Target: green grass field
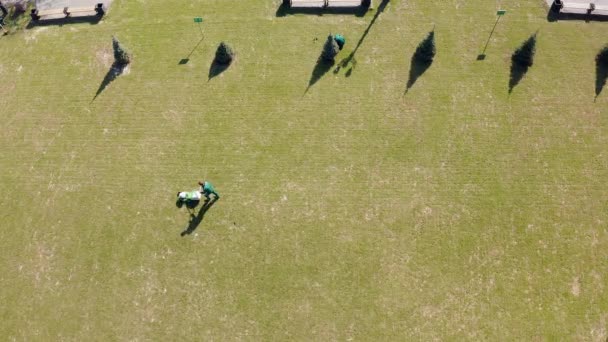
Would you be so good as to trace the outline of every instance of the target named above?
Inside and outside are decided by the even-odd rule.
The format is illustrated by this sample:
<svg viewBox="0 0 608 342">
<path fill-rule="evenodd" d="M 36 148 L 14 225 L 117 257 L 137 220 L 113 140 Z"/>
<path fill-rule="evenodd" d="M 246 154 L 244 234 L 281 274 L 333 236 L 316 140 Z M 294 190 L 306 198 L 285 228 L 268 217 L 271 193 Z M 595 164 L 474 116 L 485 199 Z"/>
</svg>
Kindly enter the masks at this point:
<svg viewBox="0 0 608 342">
<path fill-rule="evenodd" d="M 495 22 L 496 2 L 484 0 L 391 0 L 373 23 L 375 10 L 361 16 L 342 14 L 276 16 L 279 0 L 201 0 L 197 1 L 115 0 L 101 23 L 36 26 L 0 38 L 0 223 L 0 337 L 8 341 L 217 340 L 368 340 L 548 340 L 605 341 L 608 336 L 608 124 L 608 89 L 595 99 L 595 55 L 608 41 L 608 22 L 549 21 L 543 0 L 504 0 L 500 6 L 508 11 L 491 37 L 484 61 L 476 61 Z M 189 223 L 188 213 L 175 207 L 175 192 L 194 189 L 198 179 L 211 180 L 221 195 L 191 235 L 179 236 Z M 306 91 L 324 40 L 329 32 L 345 34 L 348 43 L 337 59 L 345 58 L 364 37 L 355 55 L 355 69 L 330 70 Z M 508 89 L 511 52 L 538 29 L 536 63 L 509 96 Z M 433 64 L 404 96 L 413 51 L 434 26 L 438 52 Z M 115 35 L 134 55 L 129 72 L 115 79 L 92 101 L 112 62 L 111 35 Z M 223 40 L 233 45 L 238 57 L 225 72 L 208 79 L 215 48 Z M 201 35 L 191 18 L 202 15 L 204 38 L 184 65 L 179 64 L 198 44 Z"/>
</svg>

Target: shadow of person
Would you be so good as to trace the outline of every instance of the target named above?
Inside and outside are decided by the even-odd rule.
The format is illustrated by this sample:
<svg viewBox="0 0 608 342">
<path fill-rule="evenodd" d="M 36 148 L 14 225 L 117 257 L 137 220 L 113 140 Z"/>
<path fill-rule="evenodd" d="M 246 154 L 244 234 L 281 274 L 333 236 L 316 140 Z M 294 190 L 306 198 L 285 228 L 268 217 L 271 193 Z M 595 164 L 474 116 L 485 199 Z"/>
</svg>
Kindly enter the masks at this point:
<svg viewBox="0 0 608 342">
<path fill-rule="evenodd" d="M 336 74 L 342 69 L 344 69 L 348 68 L 345 74 L 345 77 L 349 77 L 352 73 L 353 69 L 355 68 L 357 64 L 357 60 L 355 58 L 355 52 L 357 51 L 352 51 L 347 57 L 342 59 L 337 65 L 333 72 Z"/>
<path fill-rule="evenodd" d="M 196 216 L 192 212 L 191 214 L 189 223 L 185 230 L 180 233 L 182 237 L 190 234 L 195 231 L 202 221 L 206 213 L 213 205 L 218 199 L 213 199 L 211 200 L 205 201 L 203 205 Z"/>
</svg>

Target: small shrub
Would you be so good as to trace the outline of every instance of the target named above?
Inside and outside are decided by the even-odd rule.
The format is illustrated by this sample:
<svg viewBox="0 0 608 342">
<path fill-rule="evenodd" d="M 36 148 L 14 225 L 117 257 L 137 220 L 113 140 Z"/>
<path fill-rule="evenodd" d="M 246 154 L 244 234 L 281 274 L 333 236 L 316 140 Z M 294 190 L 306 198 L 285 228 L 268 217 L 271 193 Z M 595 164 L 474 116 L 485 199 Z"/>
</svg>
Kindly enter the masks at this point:
<svg viewBox="0 0 608 342">
<path fill-rule="evenodd" d="M 130 63 L 131 57 L 130 55 L 124 48 L 117 39 L 113 36 L 112 38 L 113 46 L 114 53 L 115 63 L 121 66 L 122 66 L 126 65 Z"/>
<path fill-rule="evenodd" d="M 234 52 L 231 47 L 224 42 L 221 42 L 218 47 L 216 51 L 215 58 L 215 62 L 226 65 L 231 63 L 234 57 Z"/>
<path fill-rule="evenodd" d="M 434 31 L 430 31 L 428 35 L 418 46 L 414 54 L 414 59 L 418 62 L 425 64 L 429 64 L 433 62 L 434 56 L 436 55 L 436 51 L 434 35 Z"/>
<path fill-rule="evenodd" d="M 321 55 L 321 60 L 324 61 L 329 62 L 333 62 L 335 57 L 339 52 L 340 50 L 339 46 L 334 37 L 330 34 L 327 39 L 323 47 L 323 49 Z"/>
<path fill-rule="evenodd" d="M 512 58 L 512 62 L 520 66 L 525 67 L 529 67 L 533 65 L 533 61 L 535 52 L 536 38 L 536 33 L 527 40 L 513 53 Z"/>
<path fill-rule="evenodd" d="M 605 66 L 608 67 L 608 45 L 601 49 L 596 57 L 596 62 Z"/>
</svg>

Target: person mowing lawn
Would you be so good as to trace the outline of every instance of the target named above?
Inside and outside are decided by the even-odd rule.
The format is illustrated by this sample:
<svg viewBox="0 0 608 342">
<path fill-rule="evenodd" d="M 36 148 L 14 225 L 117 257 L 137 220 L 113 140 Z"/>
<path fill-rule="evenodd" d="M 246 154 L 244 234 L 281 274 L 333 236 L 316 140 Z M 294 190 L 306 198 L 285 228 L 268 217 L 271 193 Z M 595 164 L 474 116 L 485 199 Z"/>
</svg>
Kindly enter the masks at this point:
<svg viewBox="0 0 608 342">
<path fill-rule="evenodd" d="M 219 194 L 215 191 L 215 189 L 211 183 L 207 181 L 199 181 L 198 183 L 200 186 L 200 193 L 204 195 L 206 197 L 206 201 L 210 201 L 210 196 L 212 193 L 215 197 L 215 200 L 219 200 L 220 198 Z"/>
</svg>

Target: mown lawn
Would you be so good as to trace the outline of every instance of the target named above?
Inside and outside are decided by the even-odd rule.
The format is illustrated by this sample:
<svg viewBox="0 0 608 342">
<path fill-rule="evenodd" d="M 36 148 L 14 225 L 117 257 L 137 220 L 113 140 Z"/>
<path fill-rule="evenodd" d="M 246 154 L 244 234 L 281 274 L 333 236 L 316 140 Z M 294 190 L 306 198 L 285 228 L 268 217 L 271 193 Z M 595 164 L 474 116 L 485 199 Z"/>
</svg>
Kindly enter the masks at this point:
<svg viewBox="0 0 608 342">
<path fill-rule="evenodd" d="M 608 42 L 608 22 L 548 21 L 543 0 L 501 1 L 508 12 L 494 30 L 483 61 L 477 61 L 496 19 L 496 2 L 483 0 L 391 0 L 380 14 L 302 14 L 277 15 L 279 1 L 202 0 L 198 1 L 115 0 L 102 22 L 37 26 L 0 37 L 0 223 L 0 335 L 9 340 L 315 340 L 607 340 L 608 174 L 608 89 L 595 98 L 595 53 Z M 212 181 L 222 198 L 209 209 L 192 235 L 180 236 L 190 220 L 186 212 L 175 207 L 175 192 L 194 189 L 199 178 Z M 348 40 L 338 62 L 356 48 L 354 68 L 331 69 L 307 89 L 327 33 L 342 33 Z M 508 89 L 511 52 L 538 30 L 536 62 L 510 95 Z M 419 42 L 434 28 L 437 44 L 436 60 L 405 95 L 411 56 Z M 112 62 L 111 35 L 115 35 L 135 55 L 130 69 L 95 96 Z M 217 45 L 223 40 L 235 47 L 237 60 L 222 74 L 209 79 L 209 68 Z M 204 38 L 194 51 L 201 35 L 191 18 L 202 15 Z"/>
</svg>

